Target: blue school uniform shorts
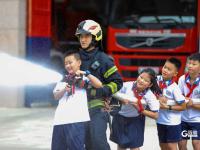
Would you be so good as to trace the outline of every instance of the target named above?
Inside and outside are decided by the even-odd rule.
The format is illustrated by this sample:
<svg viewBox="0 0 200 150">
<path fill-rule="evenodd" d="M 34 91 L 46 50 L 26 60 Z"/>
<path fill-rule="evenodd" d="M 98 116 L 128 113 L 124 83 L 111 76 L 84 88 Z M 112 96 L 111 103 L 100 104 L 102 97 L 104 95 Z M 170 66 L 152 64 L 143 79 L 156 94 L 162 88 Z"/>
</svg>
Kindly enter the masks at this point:
<svg viewBox="0 0 200 150">
<path fill-rule="evenodd" d="M 84 146 L 85 140 L 85 123 L 83 122 L 79 123 L 75 123 L 62 125 L 57 125 L 53 127 L 53 134 L 52 139 L 51 150 L 85 150 L 85 144 Z"/>
<path fill-rule="evenodd" d="M 192 138 L 192 140 L 200 140 L 200 123 L 196 122 L 186 122 L 182 121 L 181 124 L 182 129 L 181 136 L 182 134 L 182 139 L 188 139 Z"/>
<path fill-rule="evenodd" d="M 118 114 L 113 117 L 111 134 L 110 136 L 110 140 L 116 143 L 122 148 L 137 148 L 142 146 L 144 141 L 144 131 L 145 121 L 145 117 L 142 115 L 135 117 L 125 117 Z"/>
<path fill-rule="evenodd" d="M 157 128 L 159 140 L 160 143 L 172 143 L 177 142 L 181 140 L 181 124 L 177 125 L 168 125 L 158 124 L 157 122 Z"/>
</svg>

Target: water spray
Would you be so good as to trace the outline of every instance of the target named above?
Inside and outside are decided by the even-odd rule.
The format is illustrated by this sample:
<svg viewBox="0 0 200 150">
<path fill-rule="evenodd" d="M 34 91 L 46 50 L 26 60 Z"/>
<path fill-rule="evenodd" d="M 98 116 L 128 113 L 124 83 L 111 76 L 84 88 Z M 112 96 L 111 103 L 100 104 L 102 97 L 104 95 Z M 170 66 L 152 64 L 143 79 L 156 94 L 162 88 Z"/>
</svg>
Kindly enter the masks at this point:
<svg viewBox="0 0 200 150">
<path fill-rule="evenodd" d="M 62 75 L 59 73 L 53 70 L 49 69 L 37 64 L 35 64 L 29 61 L 15 57 L 9 55 L 4 53 L 0 53 L 0 73 L 0 86 L 9 86 L 14 87 L 30 85 L 34 85 L 41 86 L 53 83 L 55 83 L 61 80 L 62 79 Z"/>
</svg>

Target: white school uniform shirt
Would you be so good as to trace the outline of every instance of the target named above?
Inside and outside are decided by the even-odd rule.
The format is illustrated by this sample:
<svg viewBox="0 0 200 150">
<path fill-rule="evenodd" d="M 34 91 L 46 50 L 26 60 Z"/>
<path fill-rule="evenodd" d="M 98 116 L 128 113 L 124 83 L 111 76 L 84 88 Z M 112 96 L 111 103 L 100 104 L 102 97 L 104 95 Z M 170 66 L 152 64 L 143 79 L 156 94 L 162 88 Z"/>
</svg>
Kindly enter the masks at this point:
<svg viewBox="0 0 200 150">
<path fill-rule="evenodd" d="M 145 94 L 142 99 L 146 101 L 147 104 L 151 111 L 153 111 L 158 112 L 159 108 L 160 107 L 159 102 L 156 97 L 152 92 L 149 88 Z M 140 115 L 138 112 L 138 111 L 133 105 L 129 104 L 126 105 L 122 104 L 121 111 L 120 109 L 119 114 L 125 117 L 136 117 Z M 118 92 L 120 92 L 124 94 L 128 95 L 128 97 L 133 97 L 133 98 L 135 97 L 134 93 L 132 89 L 133 85 L 134 82 L 124 82 L 123 85 L 122 89 Z M 144 107 L 145 109 L 145 106 Z"/>
<path fill-rule="evenodd" d="M 157 123 L 165 125 L 179 125 L 181 122 L 181 111 L 169 110 L 160 109 L 157 121 Z M 183 96 L 181 91 L 179 87 L 176 82 L 174 82 L 168 86 L 167 87 L 163 89 L 163 96 L 164 96 L 168 99 L 174 100 L 176 103 L 180 104 L 184 102 L 185 102 L 185 97 Z M 158 83 L 163 80 L 162 76 L 158 75 L 157 78 Z"/>
<path fill-rule="evenodd" d="M 69 96 L 68 96 L 67 92 L 65 93 L 61 99 L 60 99 L 57 107 L 55 113 L 54 121 L 54 125 L 60 125 L 74 123 L 81 122 L 85 122 L 90 120 L 88 108 L 87 97 L 86 90 L 82 88 L 75 87 L 75 93 Z M 56 92 L 58 90 L 64 89 L 66 85 L 66 83 L 64 82 L 59 82 L 54 89 L 53 93 L 54 92 Z"/>
<path fill-rule="evenodd" d="M 195 109 L 191 108 L 189 108 L 182 112 L 182 118 L 181 116 L 182 121 L 187 122 L 200 122 L 200 110 Z M 185 77 L 185 75 L 182 75 L 179 79 L 179 80 L 178 84 L 183 94 L 186 95 L 189 93 L 189 90 L 186 84 Z M 199 82 L 197 87 L 195 88 L 190 96 L 190 98 L 195 98 L 200 99 L 200 82 Z M 196 80 L 196 81 L 199 80 L 200 80 L 200 78 L 199 76 Z"/>
</svg>

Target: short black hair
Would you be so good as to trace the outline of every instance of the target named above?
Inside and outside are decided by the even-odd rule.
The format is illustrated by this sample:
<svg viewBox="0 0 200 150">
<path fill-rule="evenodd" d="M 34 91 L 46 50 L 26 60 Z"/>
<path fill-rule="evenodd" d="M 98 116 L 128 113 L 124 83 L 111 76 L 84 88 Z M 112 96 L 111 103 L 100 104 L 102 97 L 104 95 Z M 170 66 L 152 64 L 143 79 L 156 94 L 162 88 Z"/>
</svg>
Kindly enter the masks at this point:
<svg viewBox="0 0 200 150">
<path fill-rule="evenodd" d="M 73 55 L 77 60 L 81 60 L 80 55 L 78 50 L 67 50 L 64 55 L 64 58 L 68 56 Z"/>
<path fill-rule="evenodd" d="M 191 55 L 188 57 L 188 60 L 192 60 L 200 62 L 200 53 L 195 53 Z"/>
<path fill-rule="evenodd" d="M 172 57 L 168 59 L 167 58 L 166 62 L 170 62 L 170 63 L 174 64 L 174 65 L 177 69 L 178 71 L 181 67 L 181 65 L 182 65 L 180 60 L 174 57 Z"/>
</svg>

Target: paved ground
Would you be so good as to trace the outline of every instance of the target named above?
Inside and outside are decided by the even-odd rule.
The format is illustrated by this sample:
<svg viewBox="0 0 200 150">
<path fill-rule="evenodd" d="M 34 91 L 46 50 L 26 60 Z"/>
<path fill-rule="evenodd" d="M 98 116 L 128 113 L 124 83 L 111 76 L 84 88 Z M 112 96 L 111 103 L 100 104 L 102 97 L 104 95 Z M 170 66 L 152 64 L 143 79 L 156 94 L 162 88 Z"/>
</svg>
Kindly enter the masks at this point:
<svg viewBox="0 0 200 150">
<path fill-rule="evenodd" d="M 52 131 L 52 124 L 55 108 L 24 108 L 16 109 L 0 108 L 0 150 L 50 150 L 51 137 Z M 147 118 L 147 123 L 145 131 L 145 141 L 144 146 L 140 149 L 143 150 L 159 150 L 158 142 L 157 137 L 157 133 L 154 120 L 148 119 Z M 114 143 L 110 142 L 111 148 L 112 150 L 116 150 L 116 146 Z M 189 144 L 189 150 L 191 150 L 191 144 Z M 109 130 L 108 133 L 109 135 Z"/>
</svg>

